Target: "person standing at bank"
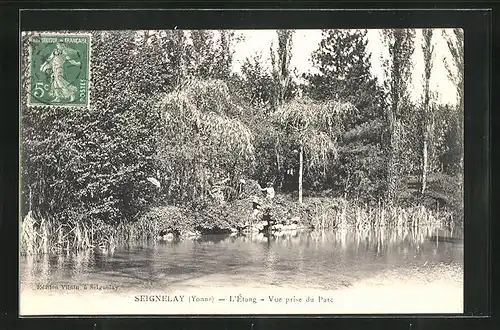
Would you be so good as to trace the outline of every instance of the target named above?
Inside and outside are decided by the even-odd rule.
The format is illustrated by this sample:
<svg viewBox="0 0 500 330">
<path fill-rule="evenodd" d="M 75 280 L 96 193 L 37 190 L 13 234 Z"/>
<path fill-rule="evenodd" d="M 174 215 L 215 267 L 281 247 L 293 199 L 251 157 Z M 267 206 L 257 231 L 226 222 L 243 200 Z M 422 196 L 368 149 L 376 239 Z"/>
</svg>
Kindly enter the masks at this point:
<svg viewBox="0 0 500 330">
<path fill-rule="evenodd" d="M 272 182 L 267 182 L 267 186 L 264 188 L 259 185 L 260 190 L 265 193 L 265 196 L 263 206 L 262 204 L 263 220 L 267 220 L 267 226 L 265 227 L 268 231 L 274 223 L 275 222 L 272 218 L 272 214 L 273 200 L 275 197 L 275 191 Z"/>
<path fill-rule="evenodd" d="M 263 192 L 265 192 L 266 198 L 266 199 L 271 200 L 275 197 L 275 192 L 274 188 L 272 184 L 272 182 L 267 182 L 267 187 L 263 188 L 259 185 L 260 190 Z"/>
<path fill-rule="evenodd" d="M 263 189 L 259 184 L 259 189 L 263 192 L 265 193 L 265 198 L 261 208 L 265 218 L 270 219 L 270 217 L 274 196 L 275 198 L 275 191 L 272 182 L 267 182 L 267 186 Z"/>
</svg>

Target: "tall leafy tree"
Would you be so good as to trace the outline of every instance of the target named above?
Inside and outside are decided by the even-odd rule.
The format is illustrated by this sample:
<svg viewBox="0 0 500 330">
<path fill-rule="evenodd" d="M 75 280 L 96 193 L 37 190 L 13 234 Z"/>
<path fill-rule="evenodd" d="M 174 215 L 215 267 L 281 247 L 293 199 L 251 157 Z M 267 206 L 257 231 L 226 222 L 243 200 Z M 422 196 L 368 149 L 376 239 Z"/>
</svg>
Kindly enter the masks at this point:
<svg viewBox="0 0 500 330">
<path fill-rule="evenodd" d="M 219 65 L 218 75 L 213 78 L 226 79 L 231 75 L 233 58 L 234 52 L 234 48 L 235 44 L 241 40 L 237 35 L 234 30 L 218 30 L 218 41 L 217 62 Z"/>
<path fill-rule="evenodd" d="M 380 174 L 383 170 L 382 161 L 381 143 L 383 116 L 383 93 L 376 79 L 371 72 L 371 54 L 367 51 L 368 39 L 366 30 L 322 30 L 322 37 L 318 49 L 312 54 L 312 61 L 315 71 L 304 75 L 308 84 L 306 90 L 311 97 L 317 100 L 345 100 L 354 104 L 359 111 L 346 118 L 346 136 L 340 142 L 338 162 L 332 162 L 329 167 L 328 182 L 323 183 L 338 190 L 343 190 L 345 194 L 361 194 L 376 195 L 382 189 L 380 183 Z"/>
<path fill-rule="evenodd" d="M 443 33 L 447 43 L 450 52 L 452 57 L 452 64 L 445 62 L 445 66 L 448 72 L 449 79 L 456 85 L 458 92 L 459 103 L 460 107 L 463 107 L 463 97 L 464 89 L 463 91 L 464 77 L 464 34 L 463 29 L 457 28 L 452 30 L 452 33 Z"/>
<path fill-rule="evenodd" d="M 292 74 L 294 71 L 290 65 L 292 54 L 293 40 L 294 30 L 277 30 L 277 46 L 275 50 L 272 44 L 270 51 L 271 67 L 271 73 L 273 80 L 273 85 L 272 104 L 273 110 L 277 109 L 293 97 L 296 91 L 296 85 L 292 79 Z M 283 144 L 279 135 L 277 135 L 274 147 L 276 162 L 276 174 L 281 178 L 285 169 L 282 165 L 281 153 L 283 148 Z M 282 184 L 281 180 L 279 180 L 279 184 Z M 303 181 L 301 177 L 299 181 Z"/>
<path fill-rule="evenodd" d="M 454 151 L 455 157 L 459 159 L 459 168 L 463 171 L 463 131 L 464 99 L 464 29 L 456 28 L 450 33 L 443 32 L 443 36 L 445 37 L 451 56 L 452 63 L 445 62 L 445 66 L 448 72 L 449 77 L 456 87 L 457 91 L 457 110 L 455 115 L 458 126 L 456 130 L 458 134 L 455 136 L 456 144 L 455 146 L 451 145 L 450 148 Z"/>
<path fill-rule="evenodd" d="M 429 85 L 432 68 L 432 59 L 434 51 L 434 46 L 432 43 L 433 29 L 423 29 L 422 33 L 423 35 L 423 41 L 422 48 L 424 60 L 424 80 L 422 124 L 422 137 L 423 141 L 422 152 L 422 172 L 421 193 L 424 194 L 426 190 L 427 184 L 428 160 L 428 148 L 430 133 L 431 116 L 430 93 L 430 89 Z"/>
<path fill-rule="evenodd" d="M 240 117 L 251 129 L 255 137 L 255 149 L 257 164 L 254 175 L 259 181 L 273 181 L 278 187 L 281 183 L 281 171 L 284 167 L 285 160 L 283 156 L 283 151 L 284 143 L 277 143 L 284 140 L 280 137 L 280 132 L 273 127 L 269 120 L 269 115 L 274 109 L 275 92 L 272 87 L 275 81 L 269 69 L 269 66 L 262 57 L 262 53 L 255 53 L 247 57 L 244 61 L 241 67 L 241 73 L 232 77 L 233 83 L 233 87 L 235 91 L 234 95 L 240 99 L 239 103 L 243 105 L 244 111 Z"/>
<path fill-rule="evenodd" d="M 186 63 L 188 67 L 187 74 L 191 77 L 195 77 L 201 79 L 228 79 L 231 73 L 233 55 L 234 51 L 234 43 L 239 40 L 236 36 L 234 31 L 226 30 L 217 31 L 207 30 L 191 30 L 188 35 L 188 39 L 186 47 L 187 59 Z"/>
<path fill-rule="evenodd" d="M 275 109 L 284 103 L 285 101 L 291 85 L 291 70 L 290 63 L 292 56 L 293 38 L 294 30 L 277 30 L 277 46 L 275 50 L 271 44 L 270 53 L 272 76 L 274 81 L 273 88 L 274 95 L 273 96 L 273 105 Z"/>
<path fill-rule="evenodd" d="M 161 56 L 164 60 L 162 66 L 156 68 L 156 70 L 161 70 L 165 76 L 164 82 L 166 83 L 169 88 L 165 89 L 169 91 L 180 85 L 188 75 L 188 51 L 187 38 L 188 32 L 183 30 L 164 30 L 160 31 L 145 31 L 144 33 L 145 39 L 141 40 L 143 45 L 148 45 L 153 46 L 150 48 L 156 56 Z"/>
<path fill-rule="evenodd" d="M 263 54 L 255 53 L 245 59 L 241 67 L 241 81 L 242 79 L 241 93 L 245 102 L 256 108 L 260 109 L 267 113 L 272 107 L 273 91 L 268 87 L 274 84 L 273 78 L 267 69 L 261 55 Z"/>
<path fill-rule="evenodd" d="M 312 63 L 318 72 L 306 74 L 305 77 L 308 81 L 310 86 L 308 90 L 312 98 L 320 100 L 339 99 L 351 102 L 358 108 L 364 110 L 359 113 L 358 123 L 375 118 L 380 110 L 381 95 L 378 87 L 376 78 L 371 74 L 371 55 L 367 50 L 368 39 L 366 30 L 322 30 L 322 38 L 319 47 L 312 55 Z"/>
<path fill-rule="evenodd" d="M 401 146 L 401 138 L 403 134 L 402 115 L 405 107 L 408 103 L 408 86 L 411 76 L 411 71 L 413 67 L 411 57 L 414 51 L 414 41 L 415 31 L 412 29 L 389 29 L 382 32 L 385 43 L 389 51 L 389 59 L 384 64 L 386 77 L 385 86 L 387 90 L 389 105 L 386 111 L 389 130 L 387 172 L 387 192 L 386 196 L 389 202 L 392 202 L 399 187 L 399 181 L 402 170 L 399 164 L 400 160 Z"/>
</svg>

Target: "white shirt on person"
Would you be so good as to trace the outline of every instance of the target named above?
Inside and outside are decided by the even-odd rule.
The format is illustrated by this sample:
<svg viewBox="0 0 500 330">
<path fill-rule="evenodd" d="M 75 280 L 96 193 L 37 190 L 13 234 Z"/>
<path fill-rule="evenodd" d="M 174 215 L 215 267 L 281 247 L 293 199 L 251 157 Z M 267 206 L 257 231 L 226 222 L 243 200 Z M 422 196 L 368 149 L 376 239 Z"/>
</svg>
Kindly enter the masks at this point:
<svg viewBox="0 0 500 330">
<path fill-rule="evenodd" d="M 266 193 L 266 197 L 272 199 L 275 197 L 275 191 L 273 187 L 269 187 L 265 188 Z"/>
</svg>

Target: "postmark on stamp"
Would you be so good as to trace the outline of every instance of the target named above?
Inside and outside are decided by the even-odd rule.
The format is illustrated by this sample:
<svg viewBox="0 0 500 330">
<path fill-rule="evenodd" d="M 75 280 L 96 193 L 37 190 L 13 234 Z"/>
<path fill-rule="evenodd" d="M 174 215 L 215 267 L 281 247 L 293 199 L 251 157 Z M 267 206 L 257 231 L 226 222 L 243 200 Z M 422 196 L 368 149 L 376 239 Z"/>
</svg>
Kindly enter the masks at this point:
<svg viewBox="0 0 500 330">
<path fill-rule="evenodd" d="M 29 82 L 28 105 L 35 106 L 65 106 L 88 107 L 90 103 L 90 92 L 89 88 L 90 74 L 90 64 L 91 38 L 90 34 L 74 34 L 40 33 L 30 37 L 29 62 L 30 67 L 29 76 Z"/>
</svg>

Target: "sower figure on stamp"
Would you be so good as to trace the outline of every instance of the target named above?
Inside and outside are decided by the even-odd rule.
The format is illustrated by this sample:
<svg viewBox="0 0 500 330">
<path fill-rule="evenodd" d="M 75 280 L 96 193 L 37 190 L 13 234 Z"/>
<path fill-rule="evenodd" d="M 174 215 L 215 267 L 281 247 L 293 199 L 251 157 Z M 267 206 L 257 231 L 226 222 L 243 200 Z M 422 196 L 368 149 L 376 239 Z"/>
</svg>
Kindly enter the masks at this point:
<svg viewBox="0 0 500 330">
<path fill-rule="evenodd" d="M 64 77 L 64 66 L 66 62 L 79 67 L 81 63 L 70 58 L 71 55 L 76 55 L 78 52 L 60 43 L 57 43 L 55 48 L 45 62 L 41 65 L 40 71 L 50 74 L 51 78 L 51 84 L 50 95 L 54 97 L 53 102 L 59 102 L 69 99 L 70 103 L 75 100 L 78 88 L 70 84 Z M 52 71 L 49 73 L 49 69 Z"/>
</svg>

